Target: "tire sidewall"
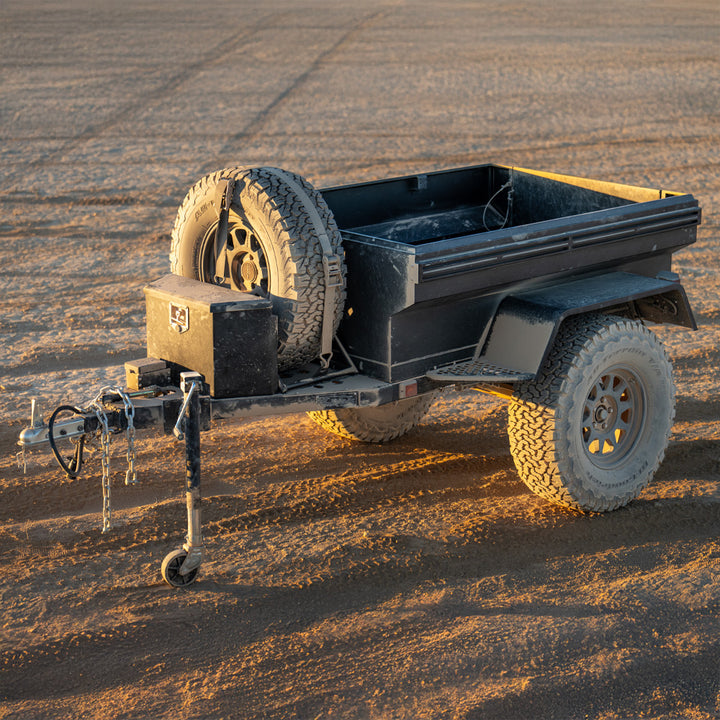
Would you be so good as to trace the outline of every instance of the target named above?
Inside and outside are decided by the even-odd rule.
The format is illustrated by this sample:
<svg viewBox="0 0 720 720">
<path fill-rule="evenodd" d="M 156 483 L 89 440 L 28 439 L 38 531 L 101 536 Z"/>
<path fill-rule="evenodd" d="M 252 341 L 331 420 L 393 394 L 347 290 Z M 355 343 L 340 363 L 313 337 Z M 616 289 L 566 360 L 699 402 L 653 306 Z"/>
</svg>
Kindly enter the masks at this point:
<svg viewBox="0 0 720 720">
<path fill-rule="evenodd" d="M 194 202 L 186 211 L 186 216 L 184 220 L 176 224 L 175 239 L 173 250 L 173 272 L 178 275 L 198 280 L 201 276 L 203 242 L 212 226 L 217 223 L 218 217 L 213 200 L 217 183 L 208 183 L 205 188 L 193 197 Z"/>
<path fill-rule="evenodd" d="M 555 438 L 559 473 L 570 480 L 568 490 L 580 505 L 595 505 L 599 499 L 604 504 L 623 505 L 638 494 L 649 482 L 663 457 L 672 426 L 674 414 L 674 388 L 670 364 L 661 346 L 641 324 L 623 323 L 611 327 L 604 337 L 595 339 L 591 346 L 582 352 L 580 361 L 572 365 L 561 387 L 555 422 Z M 599 467 L 587 456 L 582 435 L 583 420 L 582 415 L 587 397 L 596 380 L 610 369 L 619 367 L 629 369 L 638 380 L 644 397 L 643 421 L 632 447 L 610 468 Z"/>
</svg>

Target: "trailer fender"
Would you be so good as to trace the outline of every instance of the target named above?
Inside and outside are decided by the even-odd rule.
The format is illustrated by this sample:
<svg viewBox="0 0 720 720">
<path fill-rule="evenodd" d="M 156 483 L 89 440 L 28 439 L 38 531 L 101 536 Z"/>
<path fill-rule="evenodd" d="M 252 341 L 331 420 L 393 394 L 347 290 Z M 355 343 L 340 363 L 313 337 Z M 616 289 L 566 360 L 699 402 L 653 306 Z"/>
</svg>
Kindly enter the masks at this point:
<svg viewBox="0 0 720 720">
<path fill-rule="evenodd" d="M 664 272 L 654 278 L 623 272 L 611 272 L 604 274 L 513 294 L 506 297 L 500 304 L 479 357 L 483 362 L 535 376 L 549 353 L 558 330 L 564 320 L 573 315 L 601 311 L 626 317 L 640 318 L 655 323 L 668 323 L 698 329 L 683 287 L 674 273 Z"/>
</svg>

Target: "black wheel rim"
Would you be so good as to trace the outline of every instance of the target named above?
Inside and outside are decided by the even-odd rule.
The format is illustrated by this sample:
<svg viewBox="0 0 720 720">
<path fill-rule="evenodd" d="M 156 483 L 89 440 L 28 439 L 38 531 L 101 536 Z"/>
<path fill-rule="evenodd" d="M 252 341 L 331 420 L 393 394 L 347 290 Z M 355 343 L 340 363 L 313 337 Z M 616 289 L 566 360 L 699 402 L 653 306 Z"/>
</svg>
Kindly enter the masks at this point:
<svg viewBox="0 0 720 720">
<path fill-rule="evenodd" d="M 180 570 L 187 556 L 183 554 L 175 557 L 169 562 L 166 568 L 166 576 L 169 583 L 175 586 L 182 586 L 187 585 L 193 582 L 199 570 L 195 569 L 185 575 L 180 574 Z"/>
<path fill-rule="evenodd" d="M 629 368 L 622 366 L 616 366 L 602 373 L 591 386 L 585 400 L 582 413 L 582 437 L 585 453 L 594 465 L 603 469 L 611 469 L 623 463 L 635 447 L 646 421 L 646 403 L 644 387 L 639 377 Z"/>
<path fill-rule="evenodd" d="M 205 235 L 201 247 L 200 280 L 243 292 L 253 292 L 267 296 L 269 285 L 269 269 L 264 249 L 255 231 L 247 224 L 242 222 L 237 218 L 230 217 L 228 223 L 228 232 L 224 242 L 218 247 L 216 240 L 218 224 L 214 224 Z"/>
</svg>

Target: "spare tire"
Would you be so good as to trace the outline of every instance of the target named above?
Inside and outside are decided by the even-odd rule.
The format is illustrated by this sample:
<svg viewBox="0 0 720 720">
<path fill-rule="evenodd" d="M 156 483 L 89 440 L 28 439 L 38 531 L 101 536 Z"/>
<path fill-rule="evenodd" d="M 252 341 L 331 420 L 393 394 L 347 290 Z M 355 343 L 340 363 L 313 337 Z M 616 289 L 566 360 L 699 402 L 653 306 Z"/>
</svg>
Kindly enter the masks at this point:
<svg viewBox="0 0 720 720">
<path fill-rule="evenodd" d="M 278 367 L 281 372 L 310 362 L 320 355 L 326 288 L 322 241 L 326 238 L 333 255 L 338 258 L 343 284 L 335 289 L 332 313 L 332 333 L 336 331 L 342 315 L 345 296 L 345 265 L 340 233 L 331 212 L 320 194 L 301 176 L 271 167 L 249 168 L 236 167 L 217 171 L 202 178 L 189 190 L 176 215 L 170 253 L 171 271 L 175 274 L 267 297 L 272 301 L 274 314 L 278 316 Z M 234 180 L 234 189 L 229 205 L 225 241 L 217 242 L 220 206 L 228 179 Z"/>
<path fill-rule="evenodd" d="M 307 413 L 312 420 L 325 429 L 341 437 L 365 442 L 380 443 L 389 441 L 404 435 L 417 425 L 428 411 L 435 397 L 435 393 L 429 393 L 378 406 L 370 407 L 345 408 L 327 411 L 311 411 Z"/>
</svg>

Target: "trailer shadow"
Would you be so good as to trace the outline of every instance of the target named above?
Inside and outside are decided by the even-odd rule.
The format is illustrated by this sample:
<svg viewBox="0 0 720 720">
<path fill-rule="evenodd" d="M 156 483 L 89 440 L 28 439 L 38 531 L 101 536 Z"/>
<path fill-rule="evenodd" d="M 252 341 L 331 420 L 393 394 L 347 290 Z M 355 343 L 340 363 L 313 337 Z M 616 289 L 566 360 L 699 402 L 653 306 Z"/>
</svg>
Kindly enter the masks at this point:
<svg viewBox="0 0 720 720">
<path fill-rule="evenodd" d="M 152 668 L 162 666 L 164 674 L 179 675 L 208 670 L 208 647 L 212 668 L 229 673 L 241 652 L 253 673 L 263 676 L 292 665 L 332 669 L 341 657 L 350 663 L 369 663 L 378 647 L 396 647 L 408 661 L 420 662 L 423 652 L 424 628 L 465 628 L 471 636 L 502 624 L 577 627 L 578 639 L 597 626 L 621 627 L 625 643 L 646 645 L 690 612 L 668 601 L 648 610 L 639 599 L 607 593 L 603 601 L 579 593 L 572 581 L 549 600 L 535 589 L 554 585 L 557 572 L 601 577 L 606 586 L 625 573 L 652 574 L 673 544 L 703 546 L 720 533 L 720 498 L 687 496 L 682 489 L 659 498 L 639 499 L 624 509 L 604 515 L 580 515 L 546 503 L 529 492 L 514 475 L 502 428 L 503 412 L 491 411 L 479 421 L 465 417 L 428 421 L 405 438 L 388 445 L 367 447 L 331 438 L 315 461 L 315 472 L 269 479 L 249 492 L 240 485 L 206 498 L 205 511 L 209 558 L 198 582 L 180 593 L 160 583 L 119 585 L 90 593 L 97 607 L 130 606 L 151 619 L 126 622 L 115 631 L 102 628 L 38 643 L 27 649 L 2 653 L 8 667 L 22 660 L 23 681 L 15 679 L 5 698 L 62 697 L 82 686 L 81 674 L 94 675 L 94 689 L 110 689 L 149 679 Z M 182 532 L 181 497 L 148 507 L 135 526 L 123 525 L 109 538 L 94 530 L 68 536 L 66 551 L 97 564 L 107 554 L 113 567 L 135 566 L 144 554 L 160 560 L 171 540 Z M 466 717 L 502 717 L 524 708 L 545 708 L 553 691 L 538 679 L 544 670 L 569 665 L 585 657 L 586 642 L 546 639 L 547 646 L 537 654 L 534 680 L 514 698 L 478 700 Z M 695 475 L 716 476 L 720 440 L 672 443 L 657 481 L 670 487 L 690 467 Z M 502 651 L 487 655 L 467 653 L 437 682 L 448 687 L 508 670 Z M 692 702 L 709 703 L 708 671 L 702 663 L 719 660 L 716 643 L 686 659 L 683 672 L 694 673 L 699 682 L 683 691 Z M 662 650 L 646 660 L 645 678 L 657 675 L 672 687 L 674 654 Z M 618 674 L 595 677 L 589 708 L 609 703 Z M 568 680 L 566 699 L 570 707 L 581 701 L 583 683 Z M 293 430 L 300 442 L 316 444 L 316 430 Z M 237 469 L 248 460 L 237 449 L 223 458 Z M 68 661 L 76 671 L 74 678 L 57 675 L 58 663 Z M 208 452 L 226 447 L 222 435 L 210 443 Z M 25 561 L 45 565 L 47 558 L 30 553 Z M 345 459 L 344 470 L 333 474 L 339 456 Z M 369 665 L 363 670 L 370 679 L 375 671 Z"/>
</svg>

